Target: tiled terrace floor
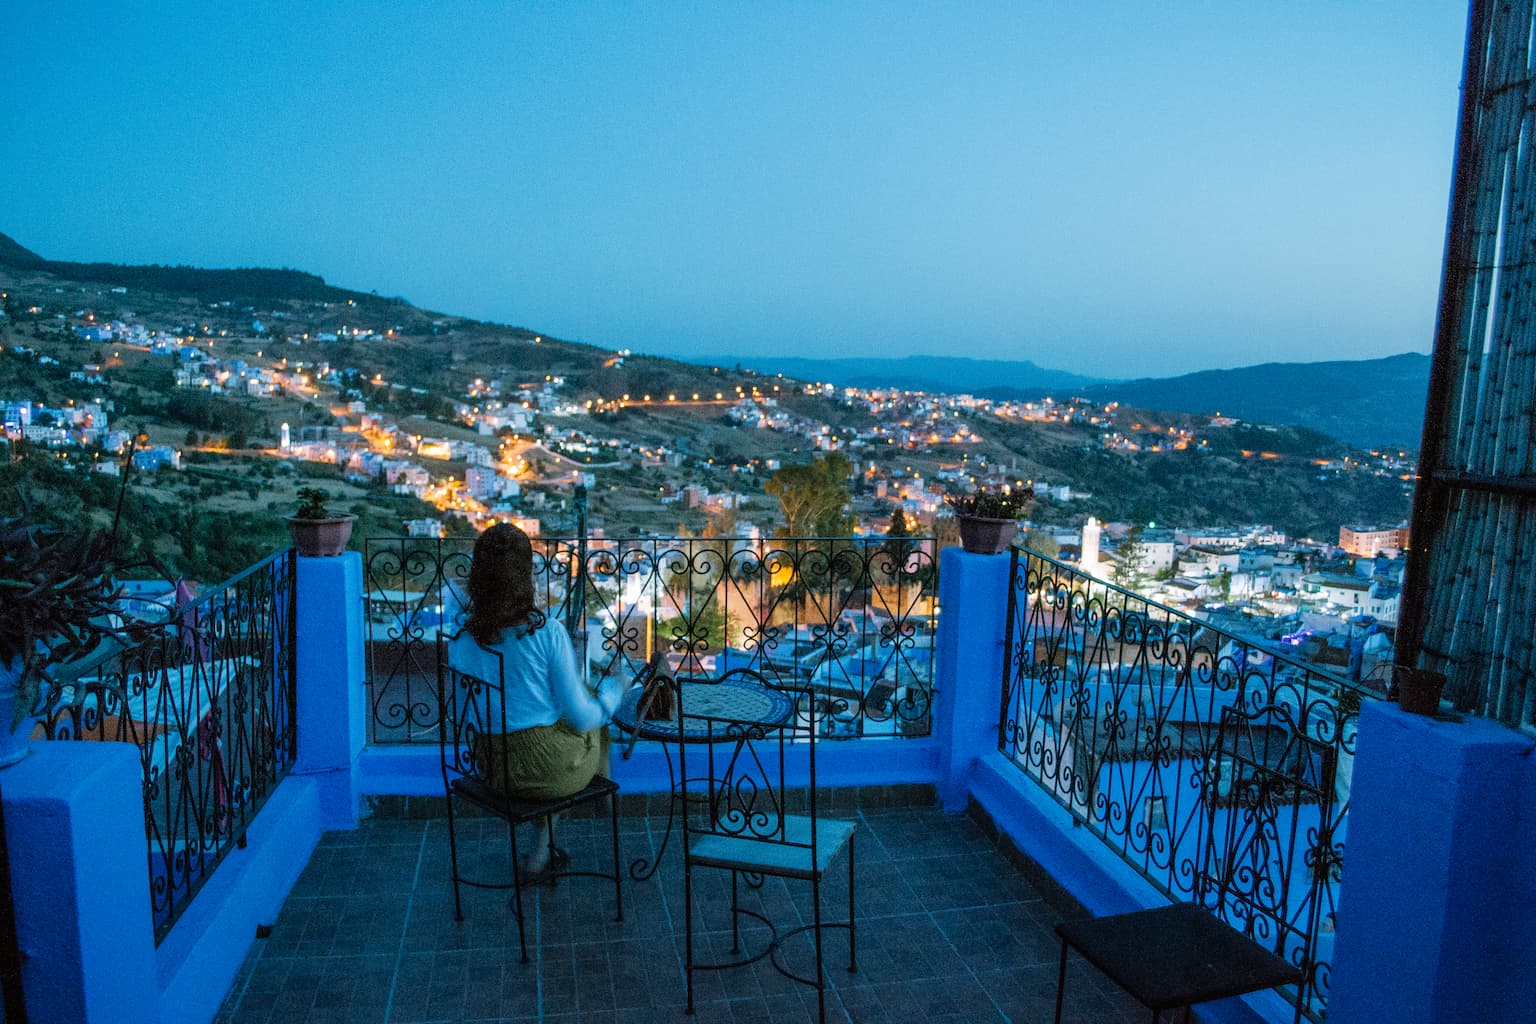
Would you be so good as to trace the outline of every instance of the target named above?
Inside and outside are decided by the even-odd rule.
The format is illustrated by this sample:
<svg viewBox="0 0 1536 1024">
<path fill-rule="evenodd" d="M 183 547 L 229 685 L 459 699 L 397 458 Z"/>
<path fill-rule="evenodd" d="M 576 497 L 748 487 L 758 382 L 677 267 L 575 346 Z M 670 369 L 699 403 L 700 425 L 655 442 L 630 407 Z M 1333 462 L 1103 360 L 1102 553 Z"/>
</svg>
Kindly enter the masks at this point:
<svg viewBox="0 0 1536 1024">
<path fill-rule="evenodd" d="M 675 843 L 654 879 L 624 884 L 624 922 L 614 923 L 611 885 L 595 879 L 571 879 L 534 891 L 529 917 L 533 963 L 519 963 L 516 927 L 503 892 L 465 889 L 465 922 L 454 923 L 445 820 L 385 819 L 325 836 L 266 939 L 257 941 L 218 1017 L 219 1024 L 552 1021 L 615 1024 L 685 1021 L 682 867 Z M 857 818 L 858 973 L 848 974 L 846 932 L 827 933 L 828 1021 L 925 1021 L 937 1024 L 1051 1021 L 1059 947 L 1051 928 L 1060 916 L 976 822 L 932 808 L 842 811 Z M 697 1024 L 815 1021 L 815 990 L 794 984 L 763 965 L 697 976 Z M 1144 1021 L 1147 1014 L 1093 970 L 1076 960 L 1069 975 L 1066 1019 L 1077 1024 Z M 700 915 L 703 948 L 722 951 L 729 945 L 726 874 L 708 871 Z M 470 865 L 505 871 L 507 843 L 499 821 L 462 821 Z M 606 819 L 562 822 L 561 837 L 577 863 L 608 863 Z M 809 884 L 769 879 L 757 899 L 792 918 L 809 912 Z M 625 860 L 650 854 L 664 822 L 638 817 L 620 819 Z M 831 916 L 846 910 L 846 864 L 839 858 L 822 894 Z M 790 958 L 807 964 L 808 940 Z"/>
</svg>

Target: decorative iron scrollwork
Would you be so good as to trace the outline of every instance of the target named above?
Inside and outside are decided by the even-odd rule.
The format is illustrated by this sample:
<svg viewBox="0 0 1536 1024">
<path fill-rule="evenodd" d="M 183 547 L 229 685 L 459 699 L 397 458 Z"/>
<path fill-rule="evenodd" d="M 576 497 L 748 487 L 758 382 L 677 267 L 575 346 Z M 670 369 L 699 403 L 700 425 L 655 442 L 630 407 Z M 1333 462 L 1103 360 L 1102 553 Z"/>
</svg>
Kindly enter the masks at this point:
<svg viewBox="0 0 1536 1024">
<path fill-rule="evenodd" d="M 1008 636 L 998 734 L 1000 750 L 1140 874 L 1173 899 L 1201 899 L 1234 925 L 1306 971 L 1301 990 L 1292 994 L 1310 1018 L 1320 1020 L 1327 1002 L 1331 937 L 1348 821 L 1349 787 L 1360 701 L 1375 695 L 1259 641 L 1234 635 L 1029 551 L 1014 551 L 1009 592 Z M 1214 863 L 1226 881 L 1214 898 L 1201 889 L 1210 862 L 1206 845 L 1215 839 Z M 1221 739 L 1223 714 L 1254 717 L 1241 739 Z"/>
</svg>

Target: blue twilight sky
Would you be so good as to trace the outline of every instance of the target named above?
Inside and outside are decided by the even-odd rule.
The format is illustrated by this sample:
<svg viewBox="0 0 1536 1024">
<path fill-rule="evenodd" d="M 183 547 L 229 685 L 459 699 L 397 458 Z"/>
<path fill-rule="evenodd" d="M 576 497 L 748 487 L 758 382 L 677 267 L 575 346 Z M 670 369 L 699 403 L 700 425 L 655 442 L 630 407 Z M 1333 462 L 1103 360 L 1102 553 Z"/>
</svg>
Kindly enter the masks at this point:
<svg viewBox="0 0 1536 1024">
<path fill-rule="evenodd" d="M 1429 348 L 1436 299 L 1466 10 L 1453 0 L 1363 2 L 813 3 L 82 3 L 10 0 L 0 33 L 0 230 L 51 259 L 301 267 L 342 286 L 402 295 L 427 308 L 522 325 L 591 344 L 686 356 L 955 354 L 1014 359 L 1101 376 L 1157 375 L 1274 360 L 1363 358 Z"/>
</svg>

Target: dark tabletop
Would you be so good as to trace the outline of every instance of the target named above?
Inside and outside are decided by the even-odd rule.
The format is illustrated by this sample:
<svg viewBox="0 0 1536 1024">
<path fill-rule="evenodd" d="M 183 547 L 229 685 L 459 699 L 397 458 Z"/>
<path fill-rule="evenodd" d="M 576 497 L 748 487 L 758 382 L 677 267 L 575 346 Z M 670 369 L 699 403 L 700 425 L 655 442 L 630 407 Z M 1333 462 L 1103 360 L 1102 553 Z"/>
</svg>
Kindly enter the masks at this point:
<svg viewBox="0 0 1536 1024">
<path fill-rule="evenodd" d="M 717 720 L 712 737 L 709 733 L 710 722 L 704 719 L 746 721 L 777 725 L 788 721 L 794 709 L 789 694 L 747 680 L 727 678 L 720 681 L 701 681 L 679 680 L 682 702 L 688 716 L 681 742 L 700 742 L 723 739 Z M 679 726 L 675 718 L 643 721 L 636 725 L 637 707 L 641 690 L 633 687 L 625 696 L 615 713 L 613 722 L 626 732 L 637 732 L 642 738 L 675 741 L 679 740 Z"/>
</svg>

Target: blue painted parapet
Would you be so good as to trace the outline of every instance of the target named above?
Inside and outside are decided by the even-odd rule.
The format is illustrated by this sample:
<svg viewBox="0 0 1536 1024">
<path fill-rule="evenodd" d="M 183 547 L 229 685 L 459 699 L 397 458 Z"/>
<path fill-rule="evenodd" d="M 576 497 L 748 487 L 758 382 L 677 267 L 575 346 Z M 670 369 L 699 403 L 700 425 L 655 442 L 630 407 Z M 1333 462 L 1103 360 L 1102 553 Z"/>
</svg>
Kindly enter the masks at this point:
<svg viewBox="0 0 1536 1024">
<path fill-rule="evenodd" d="M 7 843 L 26 1005 L 30 1020 L 87 1024 L 159 1024 L 154 933 L 145 860 L 144 818 L 139 750 L 130 744 L 34 742 L 27 758 L 1 771 Z"/>
<path fill-rule="evenodd" d="M 1353 820 L 1344 866 L 1329 1024 L 1509 1024 L 1536 1021 L 1536 750 L 1536 740 L 1488 720 L 1445 721 L 1399 711 L 1394 704 L 1362 708 L 1352 794 Z"/>
<path fill-rule="evenodd" d="M 293 775 L 312 777 L 319 791 L 323 824 L 326 829 L 355 828 L 359 804 L 358 761 L 365 743 L 364 629 L 361 555 L 350 551 L 338 557 L 297 558 L 296 688 L 297 755 Z"/>
<path fill-rule="evenodd" d="M 946 810 L 957 812 L 966 809 L 969 782 L 978 758 L 997 750 L 1010 560 L 1007 556 L 972 554 L 951 546 L 941 551 L 936 677 L 937 700 L 934 735 L 940 749 L 940 796 Z"/>
</svg>

